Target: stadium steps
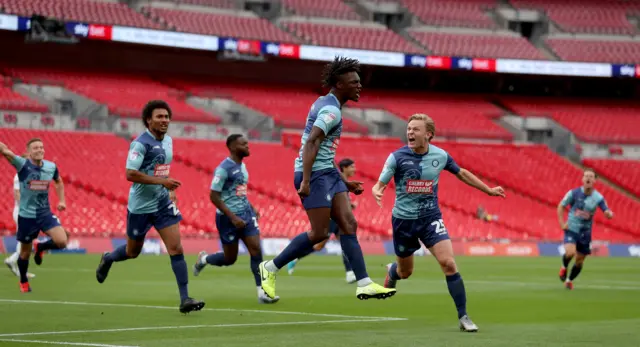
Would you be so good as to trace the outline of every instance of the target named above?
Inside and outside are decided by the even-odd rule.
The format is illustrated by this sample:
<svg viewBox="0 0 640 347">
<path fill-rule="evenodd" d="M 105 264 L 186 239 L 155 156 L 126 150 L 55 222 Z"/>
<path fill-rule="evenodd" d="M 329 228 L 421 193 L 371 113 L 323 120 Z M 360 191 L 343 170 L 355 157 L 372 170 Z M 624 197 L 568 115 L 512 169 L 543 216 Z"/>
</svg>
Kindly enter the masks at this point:
<svg viewBox="0 0 640 347">
<path fill-rule="evenodd" d="M 604 174 L 597 172 L 597 168 L 596 171 L 598 175 L 597 179 L 601 184 L 605 184 L 624 195 L 633 200 L 640 203 L 640 198 L 639 198 L 633 194 L 622 187 L 616 184 L 607 178 Z M 583 165 L 582 163 L 567 159 L 567 161 L 579 169 L 584 170 L 587 166 Z"/>
<path fill-rule="evenodd" d="M 555 60 L 558 61 L 562 60 L 545 42 L 544 40 L 540 40 L 537 42 L 532 42 L 533 45 L 539 50 L 548 58 L 551 60 Z"/>
</svg>

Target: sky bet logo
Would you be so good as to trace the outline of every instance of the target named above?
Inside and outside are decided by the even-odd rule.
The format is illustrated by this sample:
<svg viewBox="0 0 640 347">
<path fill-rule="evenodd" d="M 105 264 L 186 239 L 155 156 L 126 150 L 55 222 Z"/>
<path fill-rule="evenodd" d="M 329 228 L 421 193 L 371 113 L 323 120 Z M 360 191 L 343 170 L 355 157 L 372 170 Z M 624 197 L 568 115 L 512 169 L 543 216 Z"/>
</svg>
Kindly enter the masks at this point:
<svg viewBox="0 0 640 347">
<path fill-rule="evenodd" d="M 424 67 L 426 66 L 427 61 L 426 57 L 422 56 L 413 56 L 411 59 L 411 66 L 415 66 Z"/>
<path fill-rule="evenodd" d="M 623 76 L 635 77 L 635 72 L 636 74 L 635 67 L 632 65 L 623 65 L 621 66 L 620 67 L 620 75 Z"/>
<path fill-rule="evenodd" d="M 85 24 L 79 23 L 73 27 L 73 33 L 76 35 L 80 36 L 85 37 L 88 35 L 89 31 L 89 26 Z"/>
<path fill-rule="evenodd" d="M 238 44 L 236 40 L 232 39 L 229 39 L 225 40 L 223 45 L 224 49 L 225 50 L 236 51 L 238 47 Z"/>
<path fill-rule="evenodd" d="M 473 62 L 471 59 L 463 58 L 458 60 L 458 68 L 463 69 L 472 70 L 473 66 Z"/>
</svg>

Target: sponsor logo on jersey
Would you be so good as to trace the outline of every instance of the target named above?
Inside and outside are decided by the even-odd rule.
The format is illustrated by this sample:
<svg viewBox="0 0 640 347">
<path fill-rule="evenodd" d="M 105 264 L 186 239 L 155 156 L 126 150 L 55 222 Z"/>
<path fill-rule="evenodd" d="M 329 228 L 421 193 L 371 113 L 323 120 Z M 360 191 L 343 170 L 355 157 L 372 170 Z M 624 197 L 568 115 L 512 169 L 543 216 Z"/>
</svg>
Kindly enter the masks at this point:
<svg viewBox="0 0 640 347">
<path fill-rule="evenodd" d="M 43 180 L 33 180 L 28 183 L 29 185 L 29 189 L 31 190 L 40 191 L 44 191 L 48 190 L 49 185 L 49 181 Z"/>
<path fill-rule="evenodd" d="M 170 164 L 159 164 L 155 166 L 154 172 L 154 176 L 157 177 L 168 177 L 170 172 Z"/>
<path fill-rule="evenodd" d="M 579 209 L 577 209 L 574 211 L 574 215 L 579 218 L 586 220 L 590 220 L 592 218 L 592 214 L 588 211 Z"/>
<path fill-rule="evenodd" d="M 246 196 L 247 194 L 247 185 L 243 184 L 239 185 L 237 185 L 236 190 L 236 196 Z"/>
<path fill-rule="evenodd" d="M 135 160 L 140 157 L 140 153 L 136 151 L 131 151 L 129 155 L 129 159 L 131 160 Z"/>
<path fill-rule="evenodd" d="M 433 194 L 433 180 L 408 180 L 406 186 L 406 193 L 413 194 Z"/>
</svg>

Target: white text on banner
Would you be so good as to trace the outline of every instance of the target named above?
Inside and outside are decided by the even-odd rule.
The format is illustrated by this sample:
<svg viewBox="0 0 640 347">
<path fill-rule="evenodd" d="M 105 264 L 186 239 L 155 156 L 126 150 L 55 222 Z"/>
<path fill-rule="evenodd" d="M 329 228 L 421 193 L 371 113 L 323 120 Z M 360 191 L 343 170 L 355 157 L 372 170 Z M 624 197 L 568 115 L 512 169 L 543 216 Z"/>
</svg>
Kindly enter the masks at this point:
<svg viewBox="0 0 640 347">
<path fill-rule="evenodd" d="M 337 56 L 341 56 L 351 58 L 358 59 L 361 64 L 387 66 L 395 66 L 400 67 L 405 65 L 405 56 L 403 53 L 371 51 L 365 50 L 350 49 L 326 47 L 302 45 L 300 48 L 300 60 L 332 61 Z"/>
<path fill-rule="evenodd" d="M 509 59 L 497 59 L 496 66 L 496 71 L 500 73 L 528 74 L 541 75 L 572 76 L 597 77 L 612 77 L 612 64 L 598 63 L 555 62 L 547 61 L 517 60 Z"/>
<path fill-rule="evenodd" d="M 17 16 L 0 14 L 0 30 L 7 30 L 14 31 L 18 30 L 18 18 Z"/>
<path fill-rule="evenodd" d="M 133 43 L 164 46 L 180 48 L 184 48 L 213 51 L 218 51 L 218 36 L 213 36 L 174 32 L 126 27 L 113 26 L 112 33 L 112 41 Z"/>
</svg>

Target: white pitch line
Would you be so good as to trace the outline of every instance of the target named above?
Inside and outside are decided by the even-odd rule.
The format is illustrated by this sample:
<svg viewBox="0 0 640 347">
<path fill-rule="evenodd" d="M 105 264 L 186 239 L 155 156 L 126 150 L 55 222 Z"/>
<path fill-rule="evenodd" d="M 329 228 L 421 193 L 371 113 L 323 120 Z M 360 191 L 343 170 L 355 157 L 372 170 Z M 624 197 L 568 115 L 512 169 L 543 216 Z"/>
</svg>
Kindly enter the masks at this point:
<svg viewBox="0 0 640 347">
<path fill-rule="evenodd" d="M 92 330 L 51 331 L 47 332 L 32 332 L 5 334 L 0 334 L 0 337 L 23 336 L 50 335 L 73 334 L 83 334 L 98 333 L 117 332 L 140 331 L 158 330 L 179 329 L 215 328 L 249 327 L 256 326 L 271 326 L 294 325 L 323 324 L 348 323 L 367 322 L 382 322 L 408 320 L 405 318 L 398 318 L 396 319 L 351 319 L 337 320 L 315 321 L 276 322 L 256 323 L 221 324 L 207 325 L 166 326 L 158 327 L 145 327 L 123 328 Z"/>
<path fill-rule="evenodd" d="M 388 320 L 405 320 L 405 318 L 389 317 L 363 316 L 316 313 L 302 312 L 286 311 L 274 311 L 266 310 L 244 309 L 220 308 L 204 308 L 203 311 L 234 312 L 260 313 L 271 314 L 294 315 L 312 316 L 321 317 L 347 318 L 352 319 L 365 319 Z M 143 308 L 150 309 L 164 309 L 177 310 L 177 307 L 128 304 L 106 303 L 75 302 L 65 301 L 50 301 L 28 300 L 0 299 L 0 302 L 27 303 L 37 304 L 70 305 L 96 306 L 113 307 Z"/>
<path fill-rule="evenodd" d="M 52 341 L 32 340 L 10 339 L 0 339 L 0 342 L 18 342 L 22 343 L 41 344 L 65 345 L 81 346 L 102 347 L 138 347 L 140 346 L 113 345 L 109 344 L 87 343 L 66 342 L 58 341 Z"/>
</svg>

